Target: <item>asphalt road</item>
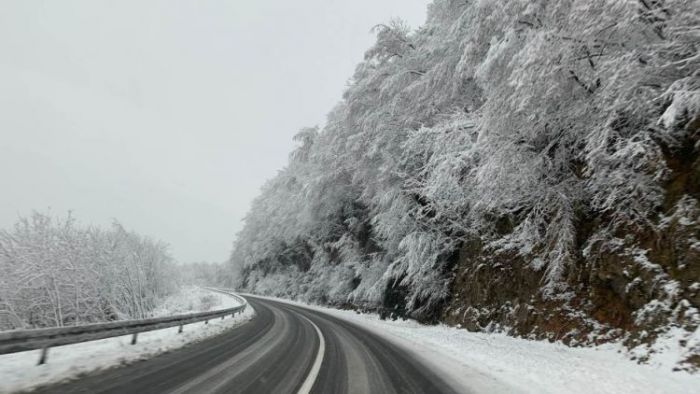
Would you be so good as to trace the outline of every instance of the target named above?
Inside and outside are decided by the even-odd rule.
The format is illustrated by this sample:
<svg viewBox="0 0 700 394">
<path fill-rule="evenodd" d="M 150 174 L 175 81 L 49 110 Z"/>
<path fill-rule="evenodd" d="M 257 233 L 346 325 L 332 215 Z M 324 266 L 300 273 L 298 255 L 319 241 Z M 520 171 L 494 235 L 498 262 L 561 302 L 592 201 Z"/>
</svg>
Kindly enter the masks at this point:
<svg viewBox="0 0 700 394">
<path fill-rule="evenodd" d="M 217 336 L 153 358 L 87 376 L 73 382 L 44 388 L 38 391 L 48 393 L 297 393 L 449 393 L 456 392 L 435 373 L 415 359 L 409 352 L 356 325 L 317 311 L 259 298 L 247 297 L 257 314 L 251 321 Z"/>
</svg>

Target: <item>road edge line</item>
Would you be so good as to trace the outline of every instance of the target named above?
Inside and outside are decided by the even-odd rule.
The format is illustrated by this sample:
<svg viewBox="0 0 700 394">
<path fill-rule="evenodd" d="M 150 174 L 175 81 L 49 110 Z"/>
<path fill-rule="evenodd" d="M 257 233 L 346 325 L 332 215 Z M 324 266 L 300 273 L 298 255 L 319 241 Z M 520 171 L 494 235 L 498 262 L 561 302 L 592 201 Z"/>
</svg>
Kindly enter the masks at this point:
<svg viewBox="0 0 700 394">
<path fill-rule="evenodd" d="M 300 388 L 297 392 L 299 394 L 309 394 L 318 376 L 323 360 L 325 352 L 325 340 L 323 335 L 321 331 L 317 325 L 312 321 L 302 314 L 301 316 L 313 326 L 316 331 L 317 335 L 319 339 L 319 348 L 313 365 L 310 371 L 305 380 Z"/>
</svg>

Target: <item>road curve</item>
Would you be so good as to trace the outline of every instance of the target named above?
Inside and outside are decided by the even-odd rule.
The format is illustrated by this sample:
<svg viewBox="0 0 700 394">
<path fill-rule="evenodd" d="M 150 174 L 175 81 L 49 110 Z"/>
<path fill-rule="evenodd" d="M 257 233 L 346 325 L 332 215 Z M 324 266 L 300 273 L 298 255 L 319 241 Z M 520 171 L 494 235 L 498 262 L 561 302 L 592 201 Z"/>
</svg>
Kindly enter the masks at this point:
<svg viewBox="0 0 700 394">
<path fill-rule="evenodd" d="M 250 322 L 209 339 L 142 361 L 90 375 L 75 381 L 43 388 L 35 392 L 46 393 L 295 393 L 301 392 L 322 393 L 449 393 L 456 392 L 434 372 L 414 358 L 409 352 L 354 324 L 317 311 L 261 298 L 246 297 L 257 314 Z"/>
</svg>

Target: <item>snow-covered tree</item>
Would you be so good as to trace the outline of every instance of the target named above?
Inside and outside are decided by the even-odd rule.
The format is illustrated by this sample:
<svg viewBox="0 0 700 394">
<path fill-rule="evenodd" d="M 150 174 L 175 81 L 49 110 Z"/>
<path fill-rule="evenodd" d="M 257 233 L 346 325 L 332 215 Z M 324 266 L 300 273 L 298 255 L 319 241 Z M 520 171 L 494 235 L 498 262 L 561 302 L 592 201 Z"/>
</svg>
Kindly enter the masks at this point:
<svg viewBox="0 0 700 394">
<path fill-rule="evenodd" d="M 536 293 L 546 301 L 590 297 L 583 288 L 584 270 L 615 257 L 640 266 L 637 250 L 650 242 L 665 242 L 661 234 L 680 213 L 690 218 L 700 194 L 689 176 L 698 153 L 700 6 L 698 0 L 592 0 L 479 1 L 436 0 L 429 6 L 427 23 L 413 32 L 399 20 L 375 27 L 377 40 L 357 67 L 341 102 L 329 115 L 325 128 L 304 130 L 296 137 L 300 145 L 290 156 L 289 165 L 267 184 L 253 205 L 231 255 L 231 265 L 237 272 L 239 285 L 255 291 L 310 298 L 330 302 L 404 308 L 415 316 L 434 317 L 449 299 L 464 246 L 476 240 L 487 266 L 520 261 L 540 279 Z M 695 244 L 686 232 L 679 250 Z M 670 282 L 671 273 L 653 280 Z"/>
<path fill-rule="evenodd" d="M 29 217 L 21 217 L 12 230 L 0 230 L 0 271 L 2 275 L 0 290 L 0 309 L 9 312 L 29 327 L 59 326 L 113 320 L 119 318 L 146 318 L 159 299 L 172 292 L 177 282 L 177 275 L 165 245 L 127 231 L 117 223 L 107 230 L 79 225 L 70 213 L 64 218 L 55 218 L 49 215 L 36 212 Z"/>
</svg>

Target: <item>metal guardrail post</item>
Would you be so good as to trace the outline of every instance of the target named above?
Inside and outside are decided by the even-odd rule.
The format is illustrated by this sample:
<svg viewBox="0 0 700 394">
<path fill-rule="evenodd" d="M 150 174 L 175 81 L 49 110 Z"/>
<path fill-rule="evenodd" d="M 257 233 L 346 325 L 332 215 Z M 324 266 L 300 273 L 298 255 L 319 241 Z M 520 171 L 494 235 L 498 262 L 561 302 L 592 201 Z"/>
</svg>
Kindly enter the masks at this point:
<svg viewBox="0 0 700 394">
<path fill-rule="evenodd" d="M 41 351 L 40 358 L 38 364 L 39 365 L 45 364 L 47 360 L 48 352 L 49 348 L 47 347 L 45 347 L 41 349 Z"/>
</svg>

